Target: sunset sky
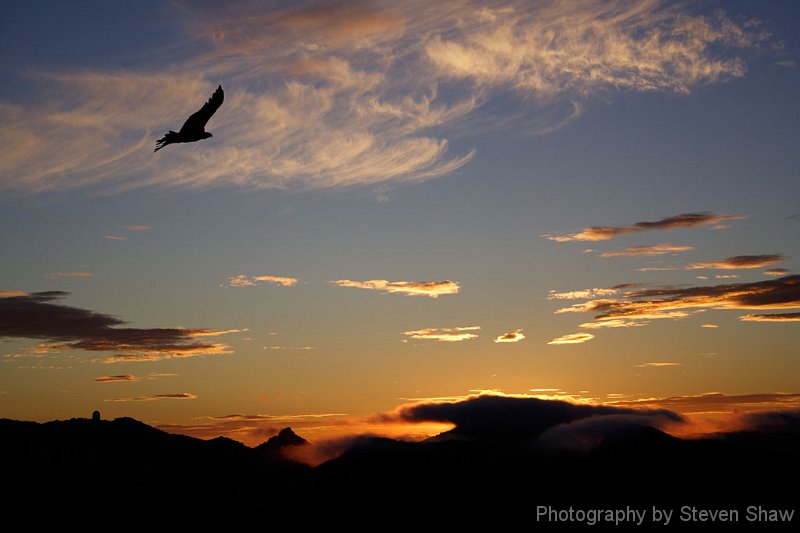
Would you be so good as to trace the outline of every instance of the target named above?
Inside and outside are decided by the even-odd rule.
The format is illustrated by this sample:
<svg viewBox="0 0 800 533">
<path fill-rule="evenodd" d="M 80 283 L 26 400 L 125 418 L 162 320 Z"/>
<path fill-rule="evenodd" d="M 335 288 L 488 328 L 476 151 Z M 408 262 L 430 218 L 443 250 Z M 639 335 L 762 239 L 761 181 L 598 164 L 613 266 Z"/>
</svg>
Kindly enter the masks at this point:
<svg viewBox="0 0 800 533">
<path fill-rule="evenodd" d="M 9 2 L 3 3 L 0 38 L 0 417 L 41 421 L 89 415 L 93 409 L 204 437 L 225 434 L 251 444 L 289 424 L 307 438 L 345 431 L 381 431 L 375 416 L 413 401 L 455 399 L 483 391 L 714 412 L 800 402 L 800 226 L 800 3 L 794 2 L 241 2 Z M 214 137 L 153 152 L 155 141 L 195 112 L 221 83 L 226 101 L 206 126 Z M 411 424 L 391 430 L 407 434 L 436 432 Z"/>
</svg>

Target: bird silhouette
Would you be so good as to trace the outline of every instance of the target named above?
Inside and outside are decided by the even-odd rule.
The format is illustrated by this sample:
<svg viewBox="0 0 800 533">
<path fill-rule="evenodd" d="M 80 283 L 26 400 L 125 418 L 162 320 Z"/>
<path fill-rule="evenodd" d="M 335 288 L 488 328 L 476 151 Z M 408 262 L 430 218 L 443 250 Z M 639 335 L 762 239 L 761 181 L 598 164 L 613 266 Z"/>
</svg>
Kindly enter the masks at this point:
<svg viewBox="0 0 800 533">
<path fill-rule="evenodd" d="M 160 139 L 156 141 L 156 147 L 154 153 L 169 144 L 195 142 L 212 137 L 212 133 L 204 131 L 207 123 L 213 115 L 222 104 L 224 99 L 224 93 L 220 84 L 207 102 L 196 112 L 189 116 L 178 133 L 171 130 Z"/>
</svg>

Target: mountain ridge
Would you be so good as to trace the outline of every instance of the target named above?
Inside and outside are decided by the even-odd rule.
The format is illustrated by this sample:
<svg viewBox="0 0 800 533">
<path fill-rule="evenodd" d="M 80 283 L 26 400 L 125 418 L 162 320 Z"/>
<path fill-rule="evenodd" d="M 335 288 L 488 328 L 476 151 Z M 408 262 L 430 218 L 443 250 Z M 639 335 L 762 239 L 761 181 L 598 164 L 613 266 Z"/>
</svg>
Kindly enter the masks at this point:
<svg viewBox="0 0 800 533">
<path fill-rule="evenodd" d="M 289 446 L 314 446 L 288 427 L 253 449 L 224 436 L 208 440 L 168 433 L 128 417 L 111 420 L 74 419 L 41 423 L 0 419 L 0 449 L 6 486 L 11 488 L 6 514 L 13 531 L 45 531 L 75 528 L 88 531 L 262 531 L 377 530 L 412 531 L 536 530 L 529 507 L 542 504 L 566 506 L 680 505 L 700 502 L 709 506 L 798 505 L 780 485 L 797 478 L 800 431 L 794 426 L 721 434 L 693 440 L 678 439 L 652 427 L 631 425 L 614 428 L 591 447 L 563 446 L 565 435 L 555 434 L 555 439 L 526 440 L 517 434 L 481 432 L 480 439 L 449 438 L 410 442 L 381 437 L 358 436 L 342 454 L 313 468 L 284 458 L 279 451 Z M 455 515 L 442 499 L 444 493 L 459 506 Z M 730 525 L 706 524 L 706 529 L 737 530 Z M 152 513 L 159 509 L 165 518 L 153 523 Z M 743 479 L 758 492 L 742 492 Z M 259 519 L 268 508 L 269 522 Z M 423 523 L 419 517 L 426 513 L 431 517 Z M 557 530 L 573 530 L 561 523 Z"/>
</svg>

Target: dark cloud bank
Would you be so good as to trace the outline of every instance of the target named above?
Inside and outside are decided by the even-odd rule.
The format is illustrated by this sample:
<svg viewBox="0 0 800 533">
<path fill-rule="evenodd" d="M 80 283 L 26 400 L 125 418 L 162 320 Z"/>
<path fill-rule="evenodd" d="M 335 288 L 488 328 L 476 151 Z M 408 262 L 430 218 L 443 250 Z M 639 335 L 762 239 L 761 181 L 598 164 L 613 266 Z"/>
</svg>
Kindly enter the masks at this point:
<svg viewBox="0 0 800 533">
<path fill-rule="evenodd" d="M 168 328 L 141 328 L 119 327 L 125 323 L 116 317 L 85 309 L 63 305 L 56 302 L 67 297 L 69 293 L 58 291 L 50 291 L 0 298 L 0 337 L 38 339 L 48 342 L 51 349 L 72 349 L 111 354 L 103 362 L 130 361 L 145 361 L 169 358 L 226 353 L 227 345 L 199 340 L 225 333 L 206 329 Z"/>
<path fill-rule="evenodd" d="M 0 450 L 6 461 L 4 484 L 7 492 L 5 520 L 31 530 L 49 529 L 180 531 L 541 531 L 582 529 L 578 524 L 536 523 L 536 505 L 551 505 L 560 508 L 610 508 L 699 505 L 709 508 L 743 509 L 752 504 L 795 509 L 797 502 L 793 487 L 799 473 L 800 413 L 796 411 L 750 413 L 745 416 L 749 429 L 692 440 L 677 439 L 660 430 L 667 424 L 682 424 L 681 416 L 669 410 L 588 405 L 523 397 L 478 396 L 455 402 L 411 404 L 375 417 L 374 422 L 447 421 L 456 424 L 452 430 L 421 443 L 365 436 L 352 439 L 343 454 L 314 468 L 287 460 L 285 450 L 312 446 L 285 429 L 255 449 L 222 437 L 206 441 L 163 432 L 128 418 L 107 421 L 73 420 L 40 424 L 0 419 Z M 678 522 L 657 530 L 684 531 L 687 524 Z M 701 530 L 730 529 L 730 524 L 705 524 Z M 591 529 L 621 531 L 626 527 L 600 526 Z M 791 530 L 792 524 L 778 524 L 777 530 Z"/>
</svg>

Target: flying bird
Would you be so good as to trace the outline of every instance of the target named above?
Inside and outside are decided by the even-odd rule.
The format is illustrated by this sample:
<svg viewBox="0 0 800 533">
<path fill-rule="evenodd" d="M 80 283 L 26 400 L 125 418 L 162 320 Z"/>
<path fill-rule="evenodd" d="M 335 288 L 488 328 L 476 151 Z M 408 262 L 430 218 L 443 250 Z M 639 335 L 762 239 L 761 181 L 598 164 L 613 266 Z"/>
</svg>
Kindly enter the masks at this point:
<svg viewBox="0 0 800 533">
<path fill-rule="evenodd" d="M 156 146 L 154 153 L 169 144 L 195 142 L 212 137 L 212 133 L 204 131 L 207 123 L 213 115 L 222 104 L 224 99 L 224 93 L 220 84 L 210 98 L 202 107 L 201 109 L 191 115 L 185 122 L 179 132 L 176 132 L 171 130 L 160 139 L 156 141 Z"/>
</svg>

